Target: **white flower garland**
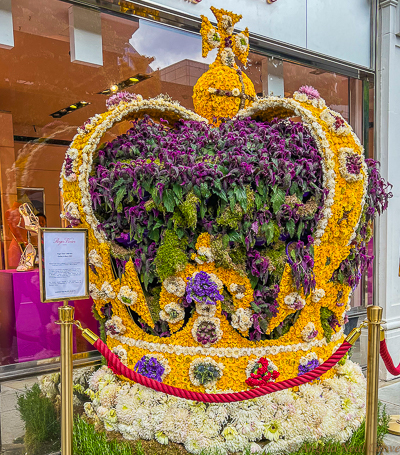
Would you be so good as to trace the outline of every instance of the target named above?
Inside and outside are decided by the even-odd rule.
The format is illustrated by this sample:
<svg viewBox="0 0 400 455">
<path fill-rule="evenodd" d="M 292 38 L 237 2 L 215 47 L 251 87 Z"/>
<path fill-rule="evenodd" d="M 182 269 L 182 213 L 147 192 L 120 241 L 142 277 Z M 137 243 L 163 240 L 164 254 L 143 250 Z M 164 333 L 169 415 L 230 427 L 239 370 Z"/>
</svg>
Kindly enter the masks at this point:
<svg viewBox="0 0 400 455">
<path fill-rule="evenodd" d="M 100 254 L 94 249 L 92 249 L 89 253 L 89 264 L 90 264 L 98 268 L 102 268 L 103 266 L 102 258 Z"/>
<path fill-rule="evenodd" d="M 325 295 L 325 293 L 324 289 L 320 288 L 316 288 L 313 292 L 312 290 L 312 299 L 311 297 L 312 302 L 316 303 L 320 301 Z"/>
<path fill-rule="evenodd" d="M 128 346 L 147 350 L 153 353 L 165 353 L 179 355 L 186 355 L 190 356 L 201 355 L 207 355 L 216 356 L 222 358 L 237 358 L 254 355 L 258 357 L 264 357 L 270 355 L 276 355 L 285 352 L 309 351 L 313 347 L 320 347 L 327 346 L 326 339 L 316 340 L 309 343 L 300 343 L 289 345 L 240 348 L 234 347 L 223 348 L 196 346 L 196 347 L 167 344 L 148 342 L 143 340 L 127 337 L 117 334 L 118 335 L 109 334 L 110 337 Z M 343 328 L 333 335 L 330 343 L 340 340 L 343 336 Z"/>
</svg>

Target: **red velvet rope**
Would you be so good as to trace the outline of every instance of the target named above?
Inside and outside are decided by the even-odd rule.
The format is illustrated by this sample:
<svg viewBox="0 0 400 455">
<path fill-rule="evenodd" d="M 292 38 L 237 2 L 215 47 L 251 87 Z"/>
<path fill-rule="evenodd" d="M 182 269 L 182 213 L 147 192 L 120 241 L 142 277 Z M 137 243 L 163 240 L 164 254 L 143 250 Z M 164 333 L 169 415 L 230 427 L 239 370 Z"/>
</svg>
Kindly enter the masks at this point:
<svg viewBox="0 0 400 455">
<path fill-rule="evenodd" d="M 224 403 L 248 400 L 266 395 L 270 393 L 298 386 L 313 381 L 332 368 L 348 351 L 353 346 L 345 341 L 331 357 L 321 365 L 315 369 L 303 375 L 290 379 L 279 382 L 272 382 L 264 386 L 241 392 L 229 393 L 213 394 L 190 391 L 171 386 L 146 377 L 134 371 L 123 365 L 117 356 L 111 352 L 105 343 L 99 339 L 94 343 L 94 347 L 106 358 L 109 367 L 115 374 L 123 376 L 135 382 L 147 387 L 167 394 L 186 399 L 200 402 L 215 403 Z"/>
<path fill-rule="evenodd" d="M 389 373 L 395 376 L 400 375 L 400 365 L 396 368 L 390 355 L 387 348 L 386 340 L 385 339 L 381 341 L 380 342 L 380 354 L 382 358 Z"/>
</svg>

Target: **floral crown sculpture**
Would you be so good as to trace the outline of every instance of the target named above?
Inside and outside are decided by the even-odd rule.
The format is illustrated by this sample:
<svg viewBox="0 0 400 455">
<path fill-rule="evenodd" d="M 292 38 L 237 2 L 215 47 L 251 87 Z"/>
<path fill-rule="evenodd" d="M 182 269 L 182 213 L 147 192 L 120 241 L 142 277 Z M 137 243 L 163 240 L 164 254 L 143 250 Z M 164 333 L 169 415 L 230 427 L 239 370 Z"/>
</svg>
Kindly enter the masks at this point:
<svg viewBox="0 0 400 455">
<path fill-rule="evenodd" d="M 374 160 L 365 160 L 361 143 L 341 115 L 328 108 L 316 89 L 304 85 L 290 99 L 271 97 L 256 100 L 253 85 L 234 63 L 234 53 L 244 63 L 248 53 L 248 30 L 233 37 L 233 26 L 241 17 L 213 8 L 218 24 L 217 30 L 203 17 L 203 55 L 213 47 L 219 47 L 217 59 L 194 87 L 194 103 L 208 120 L 218 117 L 218 127 L 164 96 L 144 101 L 140 95 L 119 94 L 109 99 L 108 112 L 94 117 L 79 129 L 67 153 L 61 176 L 65 218 L 73 225 L 90 228 L 90 287 L 95 313 L 103 325 L 108 346 L 131 368 L 147 376 L 187 390 L 237 391 L 307 373 L 329 357 L 341 342 L 350 296 L 370 262 L 367 246 L 372 233 L 372 219 L 388 207 L 388 184 L 381 178 Z M 111 142 L 100 145 L 103 134 L 121 120 L 132 120 L 132 128 Z M 355 384 L 354 397 L 363 393 L 363 375 L 346 370 Z M 337 370 L 330 370 L 320 381 L 336 380 Z M 363 407 L 358 401 L 353 410 L 361 422 Z M 224 450 L 237 450 L 228 444 L 229 434 L 224 439 Z M 186 439 L 168 436 L 177 443 Z M 227 429 L 220 423 L 218 435 Z M 234 90 L 240 81 L 238 97 Z"/>
</svg>

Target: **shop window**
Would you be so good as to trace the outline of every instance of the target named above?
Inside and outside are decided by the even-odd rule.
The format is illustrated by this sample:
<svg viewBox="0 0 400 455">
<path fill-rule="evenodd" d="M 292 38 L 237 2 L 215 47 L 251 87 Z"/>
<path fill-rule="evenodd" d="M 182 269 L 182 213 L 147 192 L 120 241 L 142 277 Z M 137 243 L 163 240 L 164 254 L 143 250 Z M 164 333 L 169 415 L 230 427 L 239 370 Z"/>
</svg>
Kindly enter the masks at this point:
<svg viewBox="0 0 400 455">
<path fill-rule="evenodd" d="M 216 56 L 211 52 L 205 60 L 201 55 L 201 39 L 199 35 L 168 27 L 158 23 L 132 17 L 128 19 L 101 13 L 103 66 L 93 66 L 71 61 L 69 30 L 69 3 L 55 0 L 13 0 L 14 35 L 15 45 L 13 49 L 0 49 L 0 124 L 1 217 L 0 286 L 2 293 L 2 305 L 0 323 L 0 365 L 58 356 L 57 304 L 40 304 L 38 270 L 18 273 L 15 269 L 28 238 L 19 214 L 19 205 L 29 202 L 36 214 L 43 213 L 47 227 L 62 226 L 59 186 L 59 174 L 68 145 L 79 127 L 90 117 L 105 110 L 107 95 L 101 93 L 126 83 L 128 91 L 140 94 L 145 98 L 166 94 L 188 108 L 193 109 L 192 94 L 193 86 Z M 314 85 L 329 106 L 351 121 L 349 78 L 339 75 L 284 61 L 282 67 L 284 95 L 289 96 L 302 85 Z M 257 94 L 267 94 L 268 57 L 251 52 L 246 72 L 253 81 Z M 91 314 L 91 301 L 76 303 L 77 316 L 90 328 L 95 324 Z M 120 124 L 108 133 L 107 140 L 123 132 L 127 125 Z M 89 345 L 78 337 L 75 352 L 89 350 Z M 133 84 L 127 83 L 130 78 L 136 79 Z M 33 245 L 38 241 L 32 236 Z"/>
</svg>

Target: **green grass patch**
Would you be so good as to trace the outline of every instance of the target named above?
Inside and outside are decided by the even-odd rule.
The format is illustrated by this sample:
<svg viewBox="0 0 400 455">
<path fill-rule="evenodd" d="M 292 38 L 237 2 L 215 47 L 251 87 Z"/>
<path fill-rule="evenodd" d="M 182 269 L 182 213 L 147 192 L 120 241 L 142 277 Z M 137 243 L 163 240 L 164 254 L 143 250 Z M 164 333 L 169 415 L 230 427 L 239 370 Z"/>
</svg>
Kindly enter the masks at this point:
<svg viewBox="0 0 400 455">
<path fill-rule="evenodd" d="M 61 428 L 56 409 L 52 401 L 42 395 L 38 384 L 34 384 L 31 389 L 26 389 L 26 392 L 18 397 L 17 402 L 17 409 L 19 410 L 21 417 L 25 424 L 25 432 L 24 443 L 28 455 L 42 455 L 59 449 L 60 445 L 60 436 Z"/>
</svg>

